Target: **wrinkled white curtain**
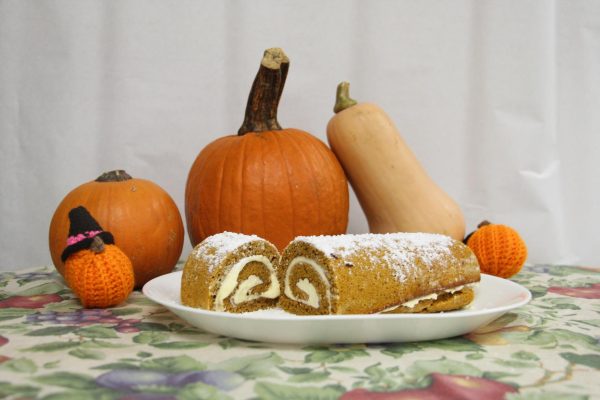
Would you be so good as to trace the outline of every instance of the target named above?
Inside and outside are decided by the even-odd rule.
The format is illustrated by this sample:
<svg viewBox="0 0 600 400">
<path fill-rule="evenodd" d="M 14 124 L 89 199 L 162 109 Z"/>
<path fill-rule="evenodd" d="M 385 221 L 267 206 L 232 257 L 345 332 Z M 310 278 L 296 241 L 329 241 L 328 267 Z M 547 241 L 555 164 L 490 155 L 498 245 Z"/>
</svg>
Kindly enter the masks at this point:
<svg viewBox="0 0 600 400">
<path fill-rule="evenodd" d="M 58 203 L 71 189 L 111 169 L 124 169 L 136 177 L 150 179 L 169 192 L 182 211 L 185 180 L 193 160 L 204 145 L 222 135 L 234 133 L 242 122 L 247 96 L 264 48 L 282 47 L 292 60 L 278 118 L 283 126 L 304 129 L 325 140 L 325 127 L 331 115 L 336 85 L 340 80 L 350 80 L 353 97 L 379 104 L 392 116 L 403 136 L 434 180 L 461 205 L 471 231 L 482 218 L 518 228 L 529 247 L 529 263 L 600 264 L 600 175 L 598 164 L 600 149 L 600 1 L 279 1 L 48 1 L 0 0 L 0 269 L 9 270 L 51 263 L 47 243 L 48 224 Z M 349 233 L 366 232 L 366 219 L 352 196 Z M 187 238 L 182 257 L 191 249 Z"/>
</svg>

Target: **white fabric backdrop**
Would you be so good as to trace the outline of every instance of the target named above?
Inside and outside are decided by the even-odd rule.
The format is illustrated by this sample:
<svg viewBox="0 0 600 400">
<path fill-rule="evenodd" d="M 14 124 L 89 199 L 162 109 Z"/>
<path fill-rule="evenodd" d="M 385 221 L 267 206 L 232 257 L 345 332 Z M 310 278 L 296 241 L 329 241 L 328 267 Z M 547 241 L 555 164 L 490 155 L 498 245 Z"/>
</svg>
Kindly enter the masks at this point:
<svg viewBox="0 0 600 400">
<path fill-rule="evenodd" d="M 349 79 L 355 99 L 379 103 L 390 115 L 433 179 L 461 204 L 471 231 L 482 218 L 518 228 L 530 247 L 529 262 L 600 265 L 600 175 L 597 163 L 600 145 L 600 2 L 594 1 L 289 1 L 51 1 L 0 0 L 0 238 L 0 269 L 13 269 L 50 263 L 47 241 L 48 222 L 66 192 L 110 169 L 124 169 L 136 177 L 151 179 L 169 192 L 183 212 L 183 193 L 189 167 L 202 147 L 219 136 L 236 132 L 242 121 L 248 92 L 264 49 L 282 46 L 292 61 L 278 116 L 283 126 L 304 129 L 325 140 L 325 126 L 331 116 L 336 83 Z M 352 196 L 349 232 L 365 232 L 368 226 L 359 205 Z M 182 258 L 191 248 L 187 236 Z"/>
</svg>

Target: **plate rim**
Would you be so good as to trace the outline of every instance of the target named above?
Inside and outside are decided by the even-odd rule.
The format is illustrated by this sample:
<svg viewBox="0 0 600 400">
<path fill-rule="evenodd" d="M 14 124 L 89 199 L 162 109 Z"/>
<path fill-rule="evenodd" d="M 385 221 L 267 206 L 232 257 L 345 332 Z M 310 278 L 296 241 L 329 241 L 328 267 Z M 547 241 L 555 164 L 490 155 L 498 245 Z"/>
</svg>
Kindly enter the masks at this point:
<svg viewBox="0 0 600 400">
<path fill-rule="evenodd" d="M 481 273 L 481 281 L 499 282 L 517 289 L 523 297 L 517 301 L 496 307 L 473 310 L 468 309 L 437 313 L 409 313 L 387 314 L 376 313 L 372 314 L 344 314 L 322 315 L 295 315 L 291 314 L 275 315 L 266 314 L 270 310 L 260 310 L 264 312 L 233 313 L 208 310 L 187 306 L 167 298 L 159 300 L 152 293 L 153 288 L 160 283 L 169 279 L 176 279 L 176 275 L 182 275 L 183 271 L 178 270 L 156 277 L 146 283 L 142 288 L 142 292 L 148 299 L 169 309 L 172 308 L 183 312 L 196 314 L 214 318 L 222 318 L 273 322 L 278 321 L 292 322 L 325 321 L 362 320 L 392 320 L 415 319 L 448 319 L 478 317 L 496 313 L 503 313 L 523 306 L 529 303 L 532 298 L 531 290 L 511 280 L 487 274 Z"/>
</svg>

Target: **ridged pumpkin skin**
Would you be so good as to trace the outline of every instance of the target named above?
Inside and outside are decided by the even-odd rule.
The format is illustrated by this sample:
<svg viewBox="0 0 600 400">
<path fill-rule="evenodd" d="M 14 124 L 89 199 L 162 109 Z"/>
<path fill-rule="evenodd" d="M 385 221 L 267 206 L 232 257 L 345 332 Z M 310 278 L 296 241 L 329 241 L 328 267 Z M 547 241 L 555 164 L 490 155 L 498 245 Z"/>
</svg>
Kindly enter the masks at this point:
<svg viewBox="0 0 600 400">
<path fill-rule="evenodd" d="M 64 276 L 66 282 L 80 300 L 84 308 L 104 308 L 116 306 L 126 300 L 133 289 L 134 283 L 134 275 L 132 263 L 126 255 L 115 245 L 104 245 L 104 249 L 100 254 L 90 250 L 82 250 L 69 256 L 65 263 Z"/>
<path fill-rule="evenodd" d="M 527 258 L 527 248 L 525 243 L 517 231 L 507 225 L 482 223 L 477 230 L 467 237 L 466 242 L 467 246 L 471 248 L 475 254 L 480 264 L 481 272 L 505 278 L 511 277 L 520 271 L 524 264 Z"/>
<path fill-rule="evenodd" d="M 216 140 L 205 147 L 197 157 L 188 175 L 185 196 L 187 226 L 191 242 L 194 246 L 208 236 L 225 231 L 255 234 L 272 242 L 281 250 L 297 235 L 340 234 L 346 232 L 349 206 L 348 185 L 343 171 L 336 157 L 322 141 L 304 131 L 289 128 L 280 130 L 247 133 L 241 136 L 226 136 Z"/>
<path fill-rule="evenodd" d="M 64 266 L 61 260 L 61 255 L 69 229 L 68 211 L 78 206 L 84 206 L 92 214 L 105 229 L 114 235 L 115 243 L 131 260 L 135 274 L 135 287 L 139 288 L 152 278 L 172 271 L 178 261 L 182 251 L 184 234 L 183 222 L 177 206 L 168 193 L 155 183 L 144 179 L 132 178 L 123 181 L 109 182 L 90 181 L 79 186 L 66 195 L 57 208 L 51 220 L 49 231 L 49 244 L 52 261 L 59 272 L 64 275 Z"/>
</svg>

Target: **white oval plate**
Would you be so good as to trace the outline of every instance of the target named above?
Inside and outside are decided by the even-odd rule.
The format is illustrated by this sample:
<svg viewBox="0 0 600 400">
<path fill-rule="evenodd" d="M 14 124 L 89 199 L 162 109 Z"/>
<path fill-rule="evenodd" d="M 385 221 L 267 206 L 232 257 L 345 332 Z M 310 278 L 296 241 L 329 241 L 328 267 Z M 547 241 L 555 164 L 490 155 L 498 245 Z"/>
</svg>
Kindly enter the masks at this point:
<svg viewBox="0 0 600 400">
<path fill-rule="evenodd" d="M 527 304 L 531 298 L 531 293 L 524 287 L 511 281 L 482 273 L 480 283 L 475 290 L 475 299 L 468 308 L 451 312 L 426 314 L 380 314 L 305 316 L 299 316 L 287 313 L 280 309 L 264 310 L 240 314 L 210 311 L 190 307 L 180 304 L 180 288 L 182 272 L 178 271 L 155 278 L 144 285 L 143 292 L 149 299 L 164 306 L 187 322 L 208 332 L 247 340 L 277 343 L 316 344 L 339 343 L 383 343 L 433 340 L 463 335 L 489 323 L 510 310 Z"/>
</svg>

